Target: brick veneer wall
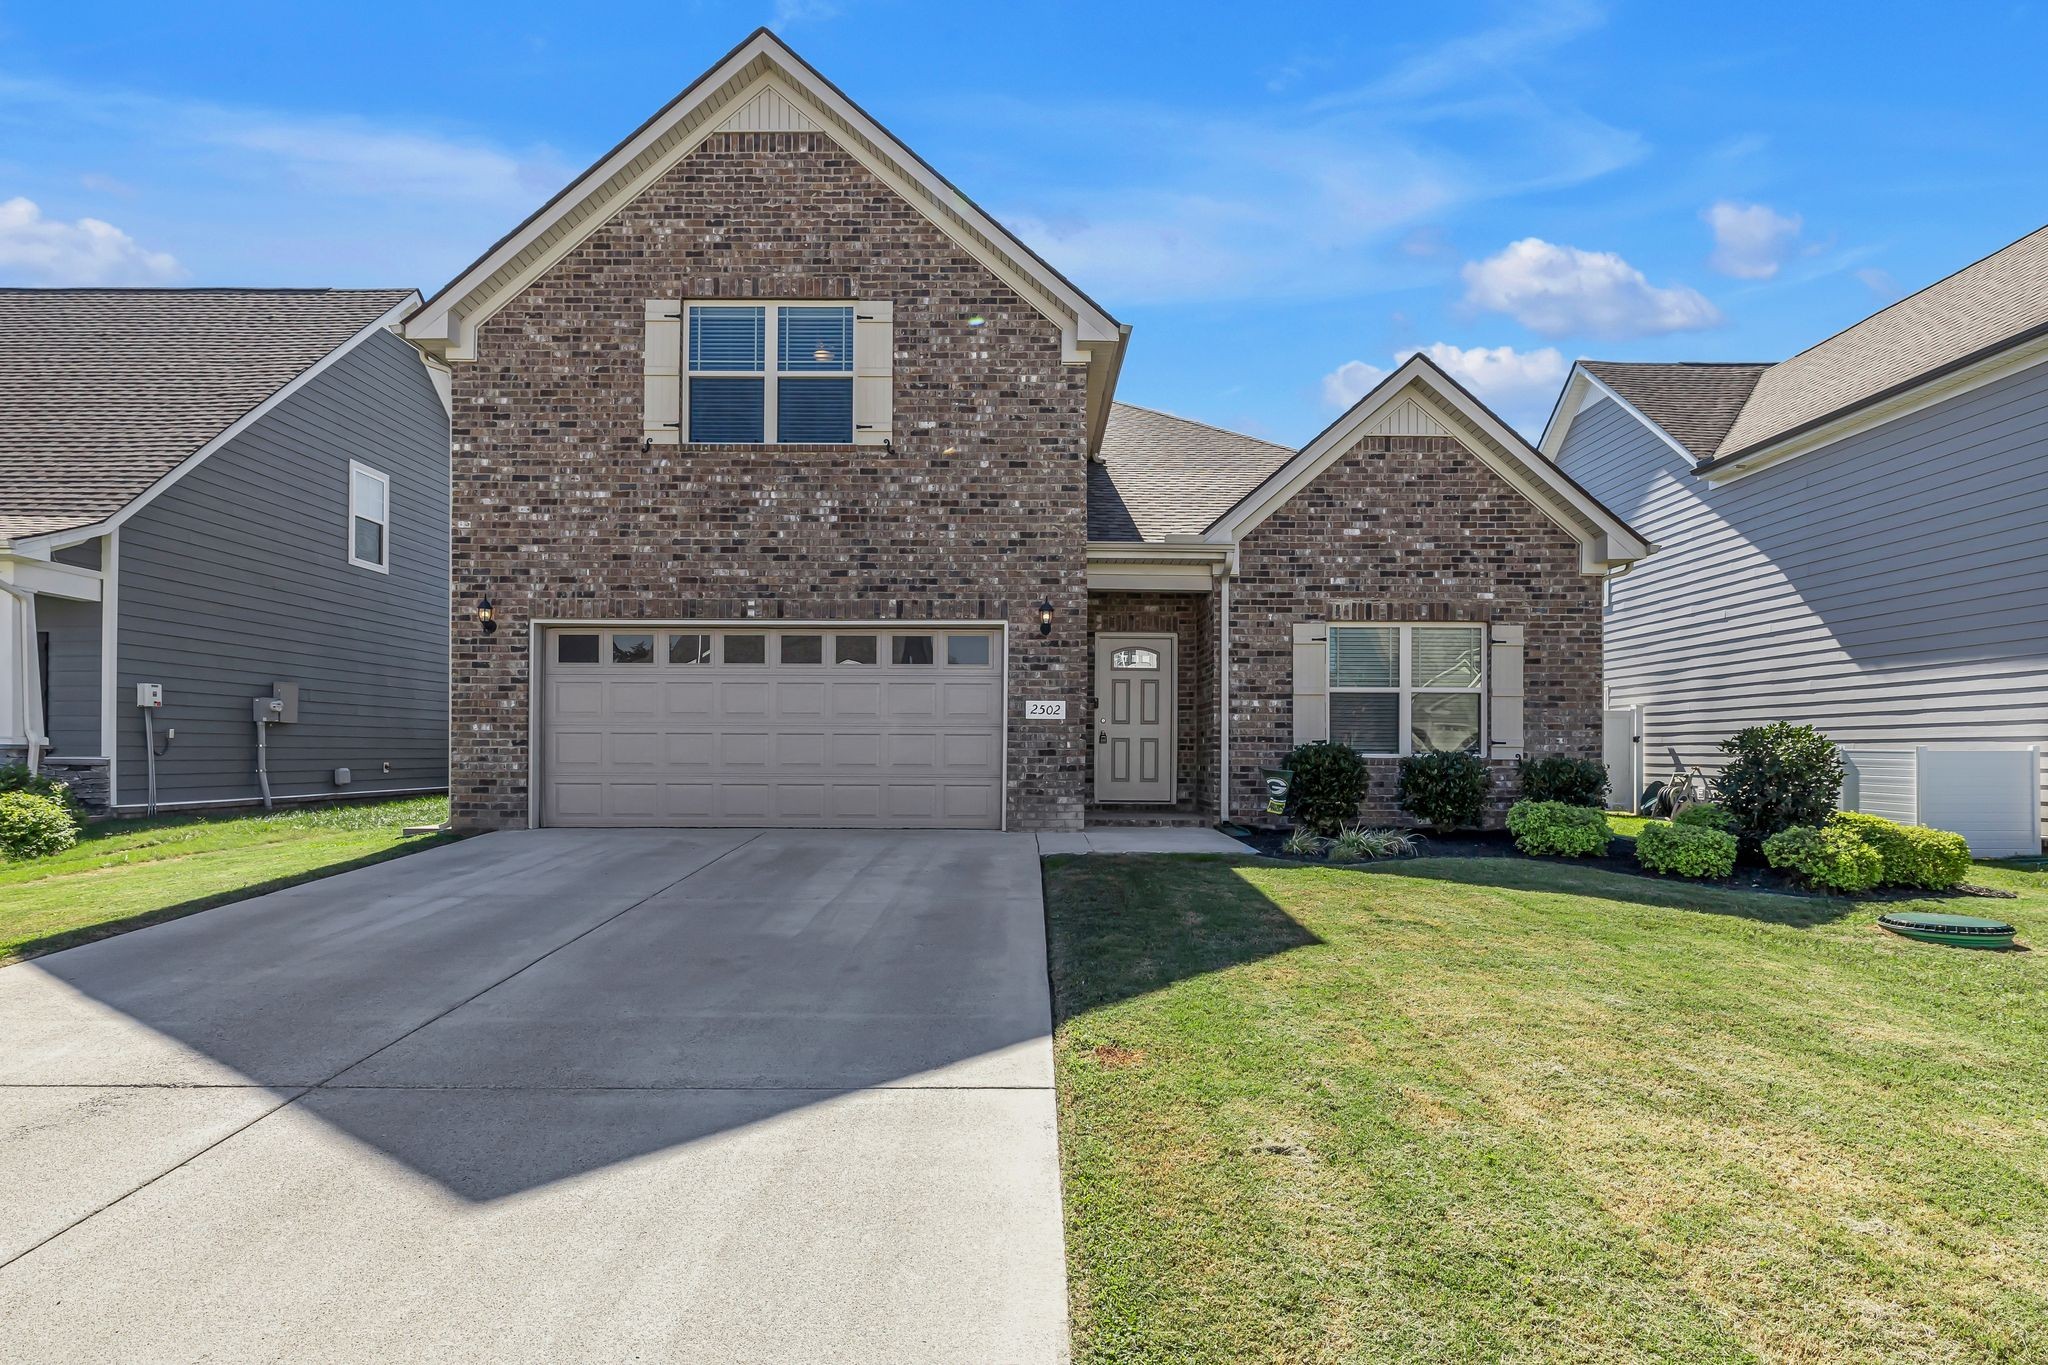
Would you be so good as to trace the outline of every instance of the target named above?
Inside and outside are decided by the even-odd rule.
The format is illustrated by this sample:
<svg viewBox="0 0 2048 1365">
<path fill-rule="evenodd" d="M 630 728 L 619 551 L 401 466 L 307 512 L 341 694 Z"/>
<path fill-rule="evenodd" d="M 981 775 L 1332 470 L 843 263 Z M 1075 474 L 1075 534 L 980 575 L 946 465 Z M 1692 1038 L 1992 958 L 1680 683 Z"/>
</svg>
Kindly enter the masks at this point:
<svg viewBox="0 0 2048 1365">
<path fill-rule="evenodd" d="M 479 328 L 476 361 L 455 366 L 451 781 L 454 822 L 464 828 L 522 827 L 528 818 L 529 629 L 532 619 L 1006 619 L 1011 624 L 1008 816 L 1013 829 L 1073 829 L 1082 822 L 1088 745 L 1085 556 L 1085 369 L 1062 363 L 1058 329 L 822 134 L 716 134 Z M 644 301 L 672 297 L 892 299 L 895 322 L 894 453 L 871 447 L 659 446 L 641 453 Z M 1023 722 L 1023 697 L 1067 700 L 1067 723 Z M 474 623 L 475 603 L 491 597 L 501 628 L 486 638 Z M 1039 601 L 1054 603 L 1055 630 L 1038 635 Z"/>
<path fill-rule="evenodd" d="M 1214 594 L 1096 591 L 1089 594 L 1090 639 L 1106 632 L 1170 634 L 1176 638 L 1177 776 L 1174 805 L 1187 811 L 1215 808 L 1215 756 L 1217 752 L 1214 641 L 1211 632 Z M 1092 697 L 1088 720 L 1092 736 Z M 1090 794 L 1093 781 L 1091 749 Z"/>
<path fill-rule="evenodd" d="M 1265 808 L 1258 767 L 1276 765 L 1293 744 L 1292 661 L 1294 623 L 1337 619 L 1505 621 L 1524 624 L 1526 752 L 1600 756 L 1602 689 L 1600 579 L 1579 572 L 1579 544 L 1456 440 L 1446 437 L 1367 437 L 1243 539 L 1231 606 L 1232 806 L 1236 819 L 1251 820 Z M 1377 823 L 1410 824 L 1394 797 L 1398 759 L 1371 760 L 1371 780 L 1360 818 Z M 1496 823 L 1515 796 L 1514 763 L 1495 762 L 1492 813 Z"/>
</svg>

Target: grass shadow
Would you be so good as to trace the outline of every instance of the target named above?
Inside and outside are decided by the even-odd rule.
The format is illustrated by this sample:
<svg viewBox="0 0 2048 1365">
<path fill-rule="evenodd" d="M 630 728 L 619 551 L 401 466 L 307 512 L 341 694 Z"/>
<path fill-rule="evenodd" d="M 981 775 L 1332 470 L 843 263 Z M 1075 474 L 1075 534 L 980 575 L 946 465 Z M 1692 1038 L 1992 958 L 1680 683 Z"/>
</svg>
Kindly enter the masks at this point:
<svg viewBox="0 0 2048 1365">
<path fill-rule="evenodd" d="M 134 914 L 68 929 L 23 941 L 6 953 L 0 953 L 0 968 L 89 943 L 383 862 L 456 840 L 460 835 L 445 833 L 417 837 L 399 844 L 356 857 L 142 911 Z"/>
<path fill-rule="evenodd" d="M 1208 873 L 1214 863 L 1248 861 L 1224 857 L 1090 854 L 1047 857 L 1040 865 L 1048 913 L 1048 951 L 1055 1028 L 1074 1017 L 1196 977 L 1263 960 L 1324 941 L 1252 885 L 1236 878 L 1220 886 Z M 1133 864 L 1143 864 L 1146 875 L 1138 879 L 1127 875 Z"/>
</svg>

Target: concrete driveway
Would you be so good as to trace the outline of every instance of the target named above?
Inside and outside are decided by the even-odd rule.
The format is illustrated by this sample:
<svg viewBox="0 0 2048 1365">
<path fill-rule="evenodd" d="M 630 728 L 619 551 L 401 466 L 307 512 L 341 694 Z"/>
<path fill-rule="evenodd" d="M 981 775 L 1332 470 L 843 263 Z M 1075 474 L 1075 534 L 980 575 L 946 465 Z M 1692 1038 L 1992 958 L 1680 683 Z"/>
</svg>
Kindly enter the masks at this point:
<svg viewBox="0 0 2048 1365">
<path fill-rule="evenodd" d="M 1057 1361 L 1066 1358 L 1066 1319 L 1038 849 L 1030 836 L 956 833 L 540 831 L 489 835 L 0 970 L 0 1351 L 20 1359 L 305 1360 Z"/>
</svg>

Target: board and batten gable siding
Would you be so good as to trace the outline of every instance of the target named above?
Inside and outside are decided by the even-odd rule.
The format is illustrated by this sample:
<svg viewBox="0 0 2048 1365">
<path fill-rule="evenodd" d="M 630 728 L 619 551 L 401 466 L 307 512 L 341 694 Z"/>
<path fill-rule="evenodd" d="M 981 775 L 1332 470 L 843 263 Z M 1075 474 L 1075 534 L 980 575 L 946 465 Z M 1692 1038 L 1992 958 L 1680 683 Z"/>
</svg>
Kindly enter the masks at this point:
<svg viewBox="0 0 2048 1365">
<path fill-rule="evenodd" d="M 1609 702 L 1646 707 L 1645 769 L 1652 778 L 1670 773 L 1672 750 L 1686 763 L 1718 767 L 1718 742 L 1742 728 L 1781 719 L 1814 724 L 1846 748 L 2048 743 L 2048 557 L 2039 530 L 2048 518 L 2048 365 L 2041 365 L 1718 488 L 1691 473 L 1688 461 L 1610 399 L 1580 412 L 1557 456 L 1561 468 L 1662 548 L 1611 585 L 1605 640 Z"/>
<path fill-rule="evenodd" d="M 283 680 L 299 685 L 299 721 L 270 730 L 269 767 L 273 792 L 293 796 L 436 788 L 446 785 L 448 578 L 448 439 L 446 416 L 416 351 L 392 333 L 379 331 L 145 506 L 119 531 L 118 801 L 129 806 L 145 800 L 144 729 L 132 701 L 136 682 L 160 682 L 165 696 L 156 731 L 175 726 L 177 739 L 158 760 L 158 800 L 165 803 L 253 799 L 258 795 L 252 700 Z M 352 459 L 390 476 L 390 573 L 349 565 L 349 467 Z M 351 787 L 332 784 L 336 767 L 352 769 Z"/>
</svg>

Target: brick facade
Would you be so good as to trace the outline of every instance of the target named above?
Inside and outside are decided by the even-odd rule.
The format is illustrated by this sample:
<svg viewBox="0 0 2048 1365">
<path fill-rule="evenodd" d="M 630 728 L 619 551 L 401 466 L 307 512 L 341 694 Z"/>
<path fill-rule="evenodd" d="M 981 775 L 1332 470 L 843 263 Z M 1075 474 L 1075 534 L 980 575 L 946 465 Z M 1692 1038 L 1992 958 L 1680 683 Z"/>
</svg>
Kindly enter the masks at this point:
<svg viewBox="0 0 2048 1365">
<path fill-rule="evenodd" d="M 1599 757 L 1601 752 L 1602 658 L 1601 579 L 1580 572 L 1579 544 L 1456 440 L 1444 437 L 1364 437 L 1311 484 L 1243 538 L 1232 594 L 1231 655 L 1232 810 L 1247 821 L 1264 809 L 1264 790 L 1257 769 L 1276 764 L 1293 746 L 1293 625 L 1335 619 L 1505 621 L 1525 625 L 1526 752 Z M 1361 819 L 1376 824 L 1411 824 L 1394 800 L 1398 760 L 1375 758 Z M 1515 797 L 1514 763 L 1494 762 L 1494 819 Z"/>
<path fill-rule="evenodd" d="M 1085 574 L 1085 369 L 1063 363 L 1058 330 L 838 146 L 819 133 L 715 134 L 478 329 L 476 360 L 453 367 L 452 797 L 455 823 L 467 828 L 522 827 L 528 820 L 529 623 L 535 619 L 1008 620 L 1010 631 L 1009 827 L 1078 829 L 1086 794 L 1089 733 L 1084 722 L 1023 722 L 1022 698 L 1066 699 L 1070 718 L 1087 716 L 1089 676 Z M 642 337 L 645 300 L 675 298 L 893 300 L 895 324 L 894 448 L 659 446 L 642 453 Z M 493 599 L 500 630 L 486 637 L 473 619 L 478 599 Z M 1054 604 L 1054 632 L 1037 633 L 1039 601 Z"/>
</svg>

